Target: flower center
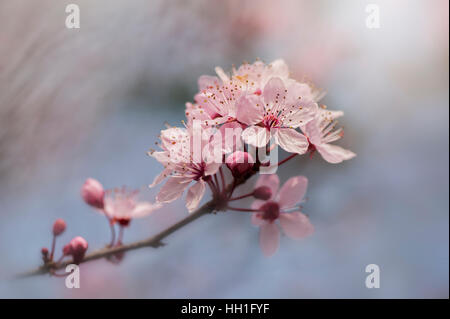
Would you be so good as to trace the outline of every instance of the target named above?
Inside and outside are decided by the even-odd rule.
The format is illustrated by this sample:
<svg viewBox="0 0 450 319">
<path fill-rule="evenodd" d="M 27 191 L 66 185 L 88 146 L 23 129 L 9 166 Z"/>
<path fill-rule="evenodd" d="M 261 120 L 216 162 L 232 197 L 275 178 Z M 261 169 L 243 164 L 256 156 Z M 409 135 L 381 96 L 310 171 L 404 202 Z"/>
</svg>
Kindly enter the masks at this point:
<svg viewBox="0 0 450 319">
<path fill-rule="evenodd" d="M 259 210 L 263 213 L 261 217 L 265 220 L 272 221 L 276 220 L 278 218 L 280 214 L 280 208 L 278 203 L 273 201 L 268 201 L 259 208 Z"/>
<path fill-rule="evenodd" d="M 262 122 L 263 126 L 267 128 L 268 129 L 273 128 L 279 126 L 280 122 L 278 118 L 274 115 L 273 114 L 269 114 L 265 116 Z"/>
</svg>

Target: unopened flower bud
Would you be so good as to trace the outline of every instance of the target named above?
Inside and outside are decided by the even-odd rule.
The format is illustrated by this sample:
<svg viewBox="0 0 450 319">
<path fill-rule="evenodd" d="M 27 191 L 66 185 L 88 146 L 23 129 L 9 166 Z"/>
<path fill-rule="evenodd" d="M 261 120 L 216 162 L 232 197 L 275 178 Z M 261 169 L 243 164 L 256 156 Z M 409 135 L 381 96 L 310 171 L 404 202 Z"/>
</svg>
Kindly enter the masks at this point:
<svg viewBox="0 0 450 319">
<path fill-rule="evenodd" d="M 262 186 L 255 189 L 253 195 L 256 199 L 265 200 L 267 200 L 271 198 L 272 197 L 272 193 L 271 189 L 267 186 Z"/>
<path fill-rule="evenodd" d="M 232 173 L 233 176 L 236 177 L 242 176 L 249 172 L 252 168 L 254 164 L 254 161 L 252 157 L 249 153 L 240 151 L 236 151 L 228 156 L 226 160 L 226 164 Z"/>
<path fill-rule="evenodd" d="M 44 246 L 41 250 L 41 253 L 43 257 L 47 257 L 49 252 L 47 248 L 45 247 Z"/>
<path fill-rule="evenodd" d="M 103 187 L 101 183 L 96 180 L 92 178 L 88 178 L 83 185 L 81 189 L 81 194 L 84 200 L 87 204 L 96 208 L 103 209 L 104 205 L 104 198 L 105 192 Z"/>
<path fill-rule="evenodd" d="M 65 231 L 66 227 L 66 224 L 64 220 L 62 219 L 58 219 L 54 222 L 53 227 L 53 235 L 56 236 L 60 235 L 61 234 Z"/>
<path fill-rule="evenodd" d="M 71 246 L 72 245 L 68 244 L 64 246 L 63 249 L 63 255 L 70 255 L 71 253 Z"/>
<path fill-rule="evenodd" d="M 73 259 L 74 264 L 79 264 L 82 260 L 88 248 L 88 244 L 86 240 L 83 238 L 79 236 L 77 236 L 70 241 L 68 245 L 64 246 L 63 251 L 64 255 L 72 255 Z"/>
</svg>

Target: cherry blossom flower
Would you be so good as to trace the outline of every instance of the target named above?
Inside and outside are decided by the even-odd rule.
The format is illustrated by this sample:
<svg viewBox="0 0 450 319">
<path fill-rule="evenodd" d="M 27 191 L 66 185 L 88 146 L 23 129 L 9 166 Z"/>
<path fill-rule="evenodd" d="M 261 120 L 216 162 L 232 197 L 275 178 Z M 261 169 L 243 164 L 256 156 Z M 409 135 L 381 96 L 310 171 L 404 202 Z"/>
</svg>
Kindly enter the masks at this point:
<svg viewBox="0 0 450 319">
<path fill-rule="evenodd" d="M 186 206 L 189 212 L 194 211 L 197 207 L 205 192 L 206 187 L 205 180 L 210 176 L 216 173 L 221 165 L 222 149 L 218 150 L 220 159 L 218 161 L 208 157 L 204 150 L 215 147 L 209 143 L 210 138 L 205 139 L 203 135 L 199 137 L 200 141 L 200 150 L 196 150 L 194 144 L 194 131 L 191 127 L 185 128 L 172 127 L 165 130 L 161 131 L 161 145 L 162 151 L 152 151 L 148 154 L 164 165 L 164 169 L 154 180 L 150 187 L 152 187 L 162 182 L 165 178 L 169 178 L 156 197 L 157 202 L 162 203 L 168 203 L 173 201 L 182 196 L 185 189 L 194 181 L 196 183 L 188 189 L 186 199 Z"/>
<path fill-rule="evenodd" d="M 237 118 L 239 122 L 246 124 L 250 126 L 243 132 L 243 140 L 247 143 L 257 147 L 264 147 L 273 136 L 274 143 L 288 152 L 302 154 L 306 152 L 308 148 L 308 142 L 305 136 L 296 130 L 300 125 L 305 124 L 314 118 L 317 111 L 318 107 L 312 97 L 309 86 L 294 82 L 289 82 L 287 87 L 280 77 L 272 77 L 264 87 L 261 96 L 255 95 L 248 95 L 241 97 L 237 104 L 238 106 Z"/>
<path fill-rule="evenodd" d="M 343 135 L 343 129 L 341 128 L 335 129 L 337 124 L 336 119 L 344 114 L 342 111 L 332 111 L 324 109 L 320 109 L 314 119 L 301 127 L 303 132 L 307 136 L 310 143 L 309 148 L 311 155 L 317 150 L 325 160 L 330 163 L 339 163 L 345 160 L 348 160 L 356 156 L 356 154 L 339 146 L 330 144 L 329 143 L 339 140 Z"/>
<path fill-rule="evenodd" d="M 289 78 L 289 70 L 284 60 L 278 59 L 267 65 L 261 61 L 257 61 L 252 64 L 245 63 L 237 69 L 233 68 L 231 75 L 227 75 L 220 66 L 215 68 L 218 77 L 204 75 L 200 77 L 198 81 L 199 93 L 194 97 L 195 103 L 186 103 L 186 116 L 189 122 L 196 119 L 204 121 L 205 125 L 210 126 L 219 125 L 236 120 L 236 115 L 239 107 L 237 104 L 241 97 L 247 95 L 255 95 L 260 96 L 265 86 L 269 80 L 275 77 L 279 77 L 288 88 L 299 82 Z M 307 93 L 305 88 L 309 88 L 308 96 L 312 98 L 316 98 L 316 92 L 306 84 L 301 84 L 304 88 L 303 94 Z"/>
<path fill-rule="evenodd" d="M 278 250 L 280 233 L 279 228 L 276 222 L 278 220 L 282 230 L 289 237 L 295 239 L 303 238 L 312 234 L 314 229 L 307 216 L 301 213 L 297 205 L 305 195 L 307 187 L 307 178 L 303 176 L 298 176 L 290 178 L 278 192 L 279 184 L 279 179 L 277 175 L 273 174 L 261 175 L 256 184 L 255 188 L 266 186 L 270 188 L 272 196 L 267 200 L 255 200 L 252 205 L 252 209 L 258 210 L 258 212 L 252 214 L 252 223 L 256 226 L 260 227 L 259 239 L 261 248 L 265 256 L 272 256 Z M 293 212 L 287 212 L 288 210 Z"/>
<path fill-rule="evenodd" d="M 152 203 L 145 201 L 138 201 L 137 197 L 140 191 L 136 190 L 129 191 L 124 187 L 120 189 L 107 190 L 105 196 L 104 203 L 105 201 L 104 212 L 111 222 L 120 224 L 122 226 L 128 226 L 132 219 L 145 217 L 162 206 L 160 203 Z"/>
</svg>

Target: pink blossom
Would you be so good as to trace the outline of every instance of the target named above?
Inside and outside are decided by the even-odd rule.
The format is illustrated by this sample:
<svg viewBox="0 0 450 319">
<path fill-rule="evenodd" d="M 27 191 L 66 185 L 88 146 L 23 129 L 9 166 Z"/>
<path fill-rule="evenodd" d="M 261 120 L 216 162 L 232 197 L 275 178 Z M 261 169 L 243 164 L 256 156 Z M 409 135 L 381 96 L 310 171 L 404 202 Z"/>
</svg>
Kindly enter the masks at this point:
<svg viewBox="0 0 450 319">
<path fill-rule="evenodd" d="M 337 124 L 336 119 L 344 114 L 342 111 L 331 111 L 324 109 L 320 109 L 314 119 L 301 127 L 303 132 L 308 138 L 310 143 L 309 150 L 312 154 L 317 150 L 326 161 L 330 163 L 338 163 L 352 158 L 356 156 L 356 154 L 339 146 L 330 144 L 329 143 L 339 140 L 343 135 L 343 129 L 341 128 L 335 129 Z"/>
<path fill-rule="evenodd" d="M 318 107 L 312 97 L 309 86 L 300 83 L 288 81 L 287 86 L 280 77 L 272 77 L 264 87 L 261 96 L 255 95 L 249 95 L 241 97 L 237 103 L 238 107 L 237 120 L 250 126 L 243 133 L 243 140 L 247 143 L 257 147 L 264 147 L 273 136 L 274 143 L 288 152 L 302 154 L 306 152 L 308 148 L 308 142 L 306 137 L 296 130 L 300 125 L 305 124 L 314 118 L 317 111 Z"/>
<path fill-rule="evenodd" d="M 266 186 L 270 188 L 272 196 L 266 201 L 260 200 L 255 200 L 251 207 L 259 212 L 252 214 L 252 223 L 256 226 L 260 227 L 260 246 L 265 256 L 270 256 L 274 254 L 278 247 L 280 234 L 279 227 L 276 222 L 278 220 L 282 230 L 289 237 L 295 239 L 303 238 L 312 234 L 314 229 L 307 216 L 301 213 L 297 205 L 305 195 L 307 187 L 307 178 L 303 176 L 298 176 L 290 178 L 282 187 L 278 192 L 279 180 L 278 175 L 272 174 L 261 175 L 256 184 L 255 188 Z M 292 212 L 287 212 L 287 210 L 295 210 Z"/>
<path fill-rule="evenodd" d="M 117 222 L 122 226 L 128 226 L 132 219 L 145 217 L 162 206 L 160 203 L 152 203 L 144 201 L 138 201 L 137 197 L 140 192 L 136 190 L 130 191 L 124 188 L 120 189 L 110 190 L 106 191 L 104 211 L 107 216 L 113 223 Z"/>
<path fill-rule="evenodd" d="M 186 115 L 189 123 L 194 119 L 202 120 L 206 126 L 213 126 L 235 121 L 239 106 L 237 104 L 241 97 L 247 95 L 261 95 L 264 87 L 269 80 L 274 77 L 278 77 L 287 82 L 289 81 L 289 71 L 287 66 L 283 60 L 277 60 L 267 65 L 261 61 L 257 61 L 252 64 L 245 63 L 237 69 L 233 68 L 231 75 L 226 74 L 222 68 L 218 67 L 215 68 L 217 76 L 201 76 L 198 81 L 199 93 L 194 97 L 195 103 L 186 103 Z"/>
<path fill-rule="evenodd" d="M 83 185 L 81 189 L 81 195 L 85 202 L 89 205 L 99 209 L 102 209 L 104 205 L 104 196 L 105 192 L 103 187 L 101 183 L 98 181 L 92 178 L 88 178 Z"/>
<path fill-rule="evenodd" d="M 189 212 L 194 211 L 198 206 L 205 192 L 206 187 L 204 179 L 207 177 L 216 173 L 221 165 L 222 149 L 219 149 L 219 161 L 209 158 L 204 150 L 215 147 L 209 144 L 210 138 L 204 138 L 204 136 L 200 136 L 200 150 L 196 150 L 194 144 L 193 128 L 182 128 L 172 127 L 165 130 L 161 131 L 161 145 L 162 151 L 152 151 L 148 154 L 153 157 L 159 162 L 164 165 L 164 169 L 154 180 L 150 187 L 152 187 L 162 182 L 165 178 L 169 178 L 156 197 L 157 202 L 162 203 L 169 203 L 179 198 L 192 182 L 196 182 L 187 190 L 186 202 L 186 206 Z"/>
</svg>

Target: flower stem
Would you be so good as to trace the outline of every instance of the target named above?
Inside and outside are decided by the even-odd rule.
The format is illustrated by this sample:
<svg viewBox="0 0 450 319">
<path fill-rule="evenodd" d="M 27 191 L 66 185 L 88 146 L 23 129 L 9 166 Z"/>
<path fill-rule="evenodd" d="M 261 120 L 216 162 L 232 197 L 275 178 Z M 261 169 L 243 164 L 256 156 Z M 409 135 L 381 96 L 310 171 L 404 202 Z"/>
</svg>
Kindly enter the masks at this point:
<svg viewBox="0 0 450 319">
<path fill-rule="evenodd" d="M 52 244 L 51 252 L 50 254 L 50 258 L 49 258 L 52 262 L 53 260 L 55 249 L 56 241 L 56 237 L 57 236 L 53 235 Z"/>
<path fill-rule="evenodd" d="M 228 201 L 232 201 L 239 200 L 245 198 L 250 197 L 254 195 L 254 192 L 252 192 L 250 193 L 236 197 L 228 199 L 230 200 Z"/>
<path fill-rule="evenodd" d="M 234 211 L 247 212 L 257 212 L 259 211 L 255 209 L 239 208 L 227 206 L 227 209 L 234 210 Z"/>
<path fill-rule="evenodd" d="M 297 153 L 294 153 L 278 163 L 277 165 L 280 166 L 288 161 L 298 155 Z"/>
</svg>

